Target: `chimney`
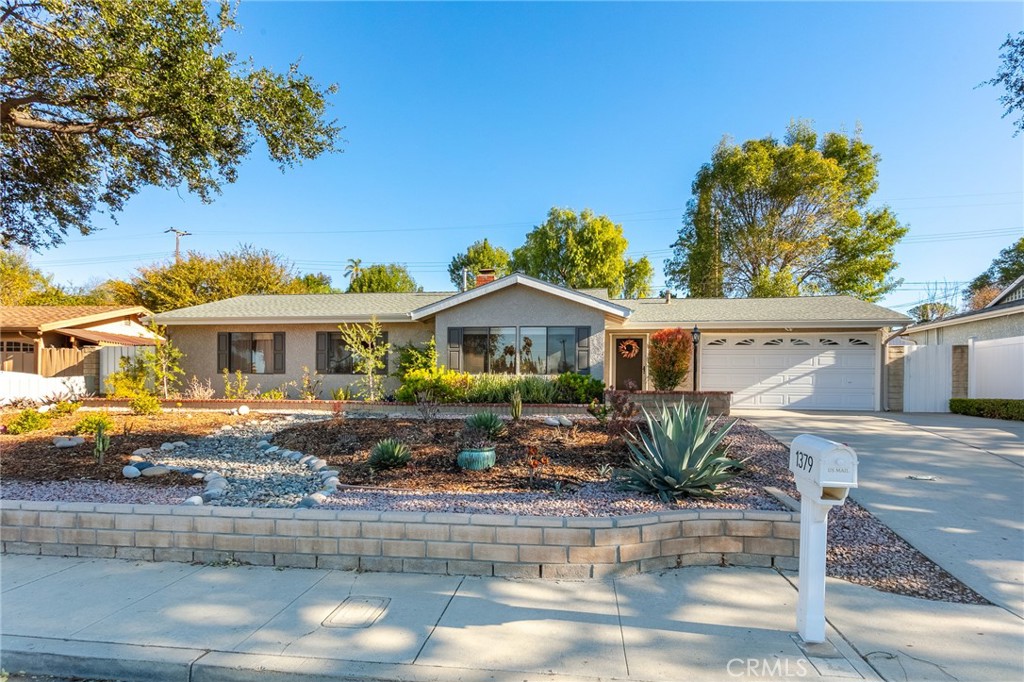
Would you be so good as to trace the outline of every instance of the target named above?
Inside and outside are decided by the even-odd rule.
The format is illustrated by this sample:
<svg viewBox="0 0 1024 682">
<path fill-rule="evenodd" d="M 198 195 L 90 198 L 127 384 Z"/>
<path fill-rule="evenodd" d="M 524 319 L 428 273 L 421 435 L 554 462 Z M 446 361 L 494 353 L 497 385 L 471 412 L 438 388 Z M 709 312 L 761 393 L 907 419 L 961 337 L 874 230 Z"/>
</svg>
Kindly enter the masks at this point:
<svg viewBox="0 0 1024 682">
<path fill-rule="evenodd" d="M 495 280 L 496 278 L 494 269 L 481 269 L 476 276 L 476 286 L 481 286 Z"/>
<path fill-rule="evenodd" d="M 665 299 L 665 303 L 668 304 L 671 302 L 671 291 L 667 290 L 666 289 L 664 293 Z"/>
</svg>

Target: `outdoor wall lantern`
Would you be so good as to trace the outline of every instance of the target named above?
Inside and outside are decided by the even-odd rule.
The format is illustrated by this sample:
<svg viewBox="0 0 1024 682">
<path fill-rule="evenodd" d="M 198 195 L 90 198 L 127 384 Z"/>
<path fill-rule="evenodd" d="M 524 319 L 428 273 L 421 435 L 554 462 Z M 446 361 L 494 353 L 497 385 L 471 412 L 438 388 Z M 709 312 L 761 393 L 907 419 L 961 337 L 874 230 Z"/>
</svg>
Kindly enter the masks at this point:
<svg viewBox="0 0 1024 682">
<path fill-rule="evenodd" d="M 693 357 L 694 361 L 693 366 L 693 391 L 698 391 L 699 352 L 699 344 L 701 333 L 696 323 L 691 333 L 692 334 L 693 350 Z"/>
</svg>

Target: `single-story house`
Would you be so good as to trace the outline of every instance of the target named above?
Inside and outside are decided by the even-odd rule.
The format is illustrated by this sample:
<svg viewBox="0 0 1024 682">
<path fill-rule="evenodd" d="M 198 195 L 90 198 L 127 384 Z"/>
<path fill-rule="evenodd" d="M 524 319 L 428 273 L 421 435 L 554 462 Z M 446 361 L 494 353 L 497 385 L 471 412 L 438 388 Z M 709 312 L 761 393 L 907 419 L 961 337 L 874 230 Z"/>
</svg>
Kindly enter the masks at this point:
<svg viewBox="0 0 1024 682">
<path fill-rule="evenodd" d="M 925 365 L 913 376 L 908 374 L 904 391 L 908 400 L 903 409 L 927 409 L 928 401 L 916 400 L 918 396 L 942 394 L 934 407 L 940 410 L 951 397 L 1024 399 L 1024 275 L 1002 290 L 988 305 L 980 309 L 909 326 L 898 333 L 916 349 L 929 348 L 928 353 L 918 353 L 923 360 L 926 356 L 934 367 Z M 932 380 L 943 379 L 937 386 Z"/>
<path fill-rule="evenodd" d="M 300 379 L 304 368 L 321 373 L 325 392 L 356 382 L 351 357 L 341 341 L 338 324 L 366 322 L 376 316 L 393 347 L 436 339 L 440 365 L 467 372 L 552 375 L 570 371 L 600 377 L 609 387 L 651 389 L 646 362 L 649 335 L 663 328 L 700 329 L 698 382 L 699 389 L 733 391 L 733 406 L 880 410 L 883 331 L 910 320 L 900 313 L 846 296 L 763 299 L 673 299 L 610 300 L 603 291 L 569 289 L 517 273 L 498 279 L 481 279 L 476 287 L 462 292 L 242 296 L 155 315 L 156 322 L 167 327 L 169 339 L 185 353 L 184 369 L 219 388 L 221 371 L 242 372 L 265 390 Z M 388 372 L 397 368 L 397 353 L 391 353 Z M 686 377 L 679 388 L 693 388 L 693 377 Z"/>
<path fill-rule="evenodd" d="M 69 369 L 59 360 L 50 361 L 49 356 L 75 355 L 43 352 L 49 349 L 91 349 L 106 345 L 128 346 L 139 345 L 152 345 L 154 335 L 142 323 L 142 319 L 153 314 L 142 306 L 2 306 L 0 310 L 0 350 L 2 354 L 1 370 L 53 376 Z"/>
</svg>

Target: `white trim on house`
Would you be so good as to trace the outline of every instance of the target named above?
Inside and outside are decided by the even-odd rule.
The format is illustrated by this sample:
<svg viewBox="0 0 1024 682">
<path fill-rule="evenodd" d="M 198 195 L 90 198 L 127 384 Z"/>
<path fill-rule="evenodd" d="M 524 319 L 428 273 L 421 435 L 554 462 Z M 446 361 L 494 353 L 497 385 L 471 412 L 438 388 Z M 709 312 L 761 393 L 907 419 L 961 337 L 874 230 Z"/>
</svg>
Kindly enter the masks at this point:
<svg viewBox="0 0 1024 682">
<path fill-rule="evenodd" d="M 522 274 L 516 273 L 460 293 L 455 294 L 443 300 L 419 308 L 411 312 L 411 320 L 418 321 L 433 316 L 440 312 L 512 286 L 521 285 L 598 310 L 613 317 L 624 320 L 634 312 L 629 308 L 612 303 L 581 292 L 545 282 Z"/>
<path fill-rule="evenodd" d="M 984 308 L 992 308 L 999 304 L 1020 286 L 1024 285 L 1024 275 L 1022 275 L 1004 289 L 990 302 Z"/>
<path fill-rule="evenodd" d="M 258 317 L 184 317 L 178 318 L 168 317 L 166 313 L 161 313 L 158 322 L 161 326 L 172 325 L 180 326 L 269 325 L 279 326 L 321 324 L 335 325 L 341 323 L 369 323 L 374 316 L 379 323 L 408 323 L 412 322 L 408 314 L 403 313 L 397 314 L 374 315 L 370 314 L 360 315 L 331 315 L 281 318 L 281 317 L 262 318 Z"/>
<path fill-rule="evenodd" d="M 1024 305 L 1007 304 L 994 308 L 987 308 L 957 316 L 909 326 L 897 334 L 901 336 L 944 327 L 971 323 L 976 321 L 1016 314 L 1024 313 Z"/>
</svg>

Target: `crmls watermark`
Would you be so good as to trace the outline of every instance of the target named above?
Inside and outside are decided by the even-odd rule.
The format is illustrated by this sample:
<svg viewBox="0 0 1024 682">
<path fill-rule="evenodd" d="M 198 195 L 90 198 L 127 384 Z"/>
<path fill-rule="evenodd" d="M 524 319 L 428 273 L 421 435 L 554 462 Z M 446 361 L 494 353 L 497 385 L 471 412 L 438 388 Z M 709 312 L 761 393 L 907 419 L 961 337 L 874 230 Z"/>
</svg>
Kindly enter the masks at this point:
<svg viewBox="0 0 1024 682">
<path fill-rule="evenodd" d="M 794 660 L 788 659 L 773 659 L 735 658 L 729 660 L 726 667 L 728 674 L 733 677 L 742 677 L 746 676 L 757 677 L 803 677 L 809 674 L 811 669 L 808 661 L 802 658 Z"/>
</svg>

